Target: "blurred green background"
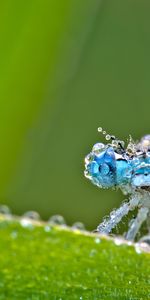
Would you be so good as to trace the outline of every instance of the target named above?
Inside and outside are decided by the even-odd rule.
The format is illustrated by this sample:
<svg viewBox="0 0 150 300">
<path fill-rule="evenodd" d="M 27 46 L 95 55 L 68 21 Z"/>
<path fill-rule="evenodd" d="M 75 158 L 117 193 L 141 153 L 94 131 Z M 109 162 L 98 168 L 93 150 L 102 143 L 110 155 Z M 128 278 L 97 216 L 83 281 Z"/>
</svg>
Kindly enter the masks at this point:
<svg viewBox="0 0 150 300">
<path fill-rule="evenodd" d="M 41 1 L 37 0 L 15 1 L 7 0 L 0 3 L 0 145 L 0 202 L 9 205 L 14 214 L 22 214 L 28 210 L 37 210 L 44 220 L 54 214 L 62 214 L 69 225 L 78 220 L 85 222 L 86 228 L 93 229 L 97 225 L 103 216 L 109 213 L 112 208 L 117 207 L 124 196 L 118 191 L 99 190 L 83 177 L 84 164 L 84 156 L 90 151 L 93 144 L 104 139 L 97 133 L 97 127 L 102 126 L 109 133 L 114 134 L 121 139 L 126 139 L 130 133 L 135 140 L 150 132 L 149 122 L 150 118 L 150 5 L 149 0 L 85 0 Z"/>
</svg>

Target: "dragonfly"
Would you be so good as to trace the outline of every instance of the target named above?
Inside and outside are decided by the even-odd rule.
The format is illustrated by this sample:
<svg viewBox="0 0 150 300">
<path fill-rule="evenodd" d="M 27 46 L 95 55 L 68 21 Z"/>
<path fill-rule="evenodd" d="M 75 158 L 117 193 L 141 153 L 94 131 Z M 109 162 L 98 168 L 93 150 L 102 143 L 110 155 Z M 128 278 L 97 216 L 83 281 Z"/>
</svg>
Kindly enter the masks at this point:
<svg viewBox="0 0 150 300">
<path fill-rule="evenodd" d="M 129 222 L 129 227 L 127 233 L 125 233 L 125 237 L 127 240 L 134 241 L 144 221 L 146 221 L 150 230 L 150 135 L 146 135 L 139 140 L 141 141 L 135 142 L 130 135 L 126 147 L 125 146 L 125 142 L 120 140 L 114 136 L 108 134 L 99 126 L 98 131 L 105 135 L 106 143 L 96 143 L 89 154 L 85 158 L 85 169 L 84 174 L 92 183 L 100 188 L 108 189 L 111 188 L 116 189 L 120 188 L 124 195 L 128 195 L 128 200 L 122 202 L 121 206 L 117 209 L 115 209 L 110 213 L 109 217 L 105 217 L 101 223 L 97 227 L 96 231 L 102 234 L 109 234 L 117 225 L 122 219 L 125 216 L 136 208 L 138 208 L 137 216 Z M 150 231 L 148 236 L 150 237 Z"/>
</svg>

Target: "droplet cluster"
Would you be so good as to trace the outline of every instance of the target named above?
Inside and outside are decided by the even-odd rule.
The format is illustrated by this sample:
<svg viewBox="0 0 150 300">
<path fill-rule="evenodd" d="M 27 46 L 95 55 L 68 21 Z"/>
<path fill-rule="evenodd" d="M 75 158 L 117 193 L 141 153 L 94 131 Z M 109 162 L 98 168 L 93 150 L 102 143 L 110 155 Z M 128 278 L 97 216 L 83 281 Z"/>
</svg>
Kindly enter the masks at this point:
<svg viewBox="0 0 150 300">
<path fill-rule="evenodd" d="M 22 226 L 22 227 L 27 228 L 33 229 L 34 227 L 34 222 L 41 223 L 39 222 L 43 223 L 43 221 L 40 216 L 38 212 L 34 211 L 28 211 L 24 213 L 19 219 Z M 66 227 L 67 225 L 67 224 L 63 216 L 61 215 L 53 215 L 44 223 L 46 223 L 45 227 L 45 231 L 47 232 L 51 230 L 51 226 L 57 226 Z M 4 205 L 0 205 L 0 215 L 6 215 L 4 216 L 8 219 L 12 218 L 13 215 L 12 215 L 11 211 L 8 206 Z M 85 225 L 81 222 L 74 222 L 71 227 L 73 230 L 77 230 L 81 231 L 85 230 Z M 14 234 L 11 236 L 15 237 L 16 235 Z"/>
</svg>

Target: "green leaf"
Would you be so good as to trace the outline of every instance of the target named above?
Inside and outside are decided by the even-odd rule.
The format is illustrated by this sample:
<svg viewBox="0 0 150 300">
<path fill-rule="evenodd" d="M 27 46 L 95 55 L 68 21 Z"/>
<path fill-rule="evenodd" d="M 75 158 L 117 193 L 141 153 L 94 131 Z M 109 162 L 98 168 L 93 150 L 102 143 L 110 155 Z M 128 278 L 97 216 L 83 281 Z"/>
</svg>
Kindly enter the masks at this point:
<svg viewBox="0 0 150 300">
<path fill-rule="evenodd" d="M 139 245 L 130 245 L 120 242 L 119 238 L 110 239 L 102 237 L 98 235 L 71 229 L 67 227 L 53 226 L 47 223 L 34 222 L 24 218 L 20 219 L 6 218 L 1 215 L 0 228 L 0 300 L 7 299 L 13 300 L 17 299 L 21 300 L 26 299 L 38 300 L 53 299 L 81 300 L 88 299 L 105 299 L 110 300 L 117 299 L 121 300 L 138 299 L 149 299 L 150 295 L 149 283 L 150 281 L 150 253 L 144 253 Z"/>
<path fill-rule="evenodd" d="M 109 213 L 113 207 L 119 207 L 119 202 L 123 197 L 118 193 L 116 197 L 111 191 L 101 191 L 90 185 L 83 177 L 83 159 L 89 152 L 93 144 L 104 139 L 97 132 L 97 127 L 102 126 L 107 132 L 125 140 L 130 132 L 136 140 L 149 132 L 150 90 L 149 78 L 150 62 L 149 56 L 150 50 L 150 0 L 144 0 L 104 0 L 71 0 L 45 1 L 29 0 L 24 1 L 14 0 L 1 1 L 0 10 L 0 156 L 0 201 L 9 205 L 17 215 L 27 210 L 37 210 L 44 219 L 48 218 L 49 214 L 62 213 L 70 224 L 78 219 L 82 221 L 91 229 L 95 227 L 104 215 Z"/>
</svg>

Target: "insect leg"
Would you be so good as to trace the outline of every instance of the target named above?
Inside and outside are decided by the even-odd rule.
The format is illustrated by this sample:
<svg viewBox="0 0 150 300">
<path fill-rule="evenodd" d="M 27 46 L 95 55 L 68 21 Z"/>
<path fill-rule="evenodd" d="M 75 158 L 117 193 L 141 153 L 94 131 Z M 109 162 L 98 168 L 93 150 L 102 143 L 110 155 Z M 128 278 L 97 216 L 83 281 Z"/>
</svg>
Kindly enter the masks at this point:
<svg viewBox="0 0 150 300">
<path fill-rule="evenodd" d="M 149 210 L 147 207 L 141 207 L 138 212 L 137 216 L 133 222 L 127 233 L 126 238 L 128 240 L 134 240 L 134 239 L 140 228 L 143 222 L 146 220 Z"/>
<path fill-rule="evenodd" d="M 120 222 L 123 217 L 123 216 L 127 215 L 129 211 L 129 207 L 128 203 L 123 203 L 122 206 L 119 206 L 121 207 L 111 212 L 108 220 L 106 219 L 104 219 L 104 221 L 98 225 L 97 230 L 97 232 L 101 233 L 106 234 L 110 233 L 113 228 Z"/>
<path fill-rule="evenodd" d="M 103 234 L 107 234 L 111 232 L 111 231 L 121 220 L 124 216 L 128 214 L 129 211 L 134 209 L 138 204 L 139 202 L 139 198 L 137 197 L 132 197 L 129 202 L 124 202 L 118 209 L 114 210 L 110 213 L 110 215 L 108 219 L 104 219 L 104 221 L 98 225 L 97 229 L 96 231 Z"/>
<path fill-rule="evenodd" d="M 146 222 L 147 220 L 146 224 L 147 222 L 148 234 L 142 237 L 139 241 L 139 242 L 146 243 L 150 246 L 150 208 L 147 216 L 147 218 Z"/>
<path fill-rule="evenodd" d="M 148 214 L 147 219 L 147 223 L 148 233 L 150 237 L 150 208 Z"/>
</svg>

